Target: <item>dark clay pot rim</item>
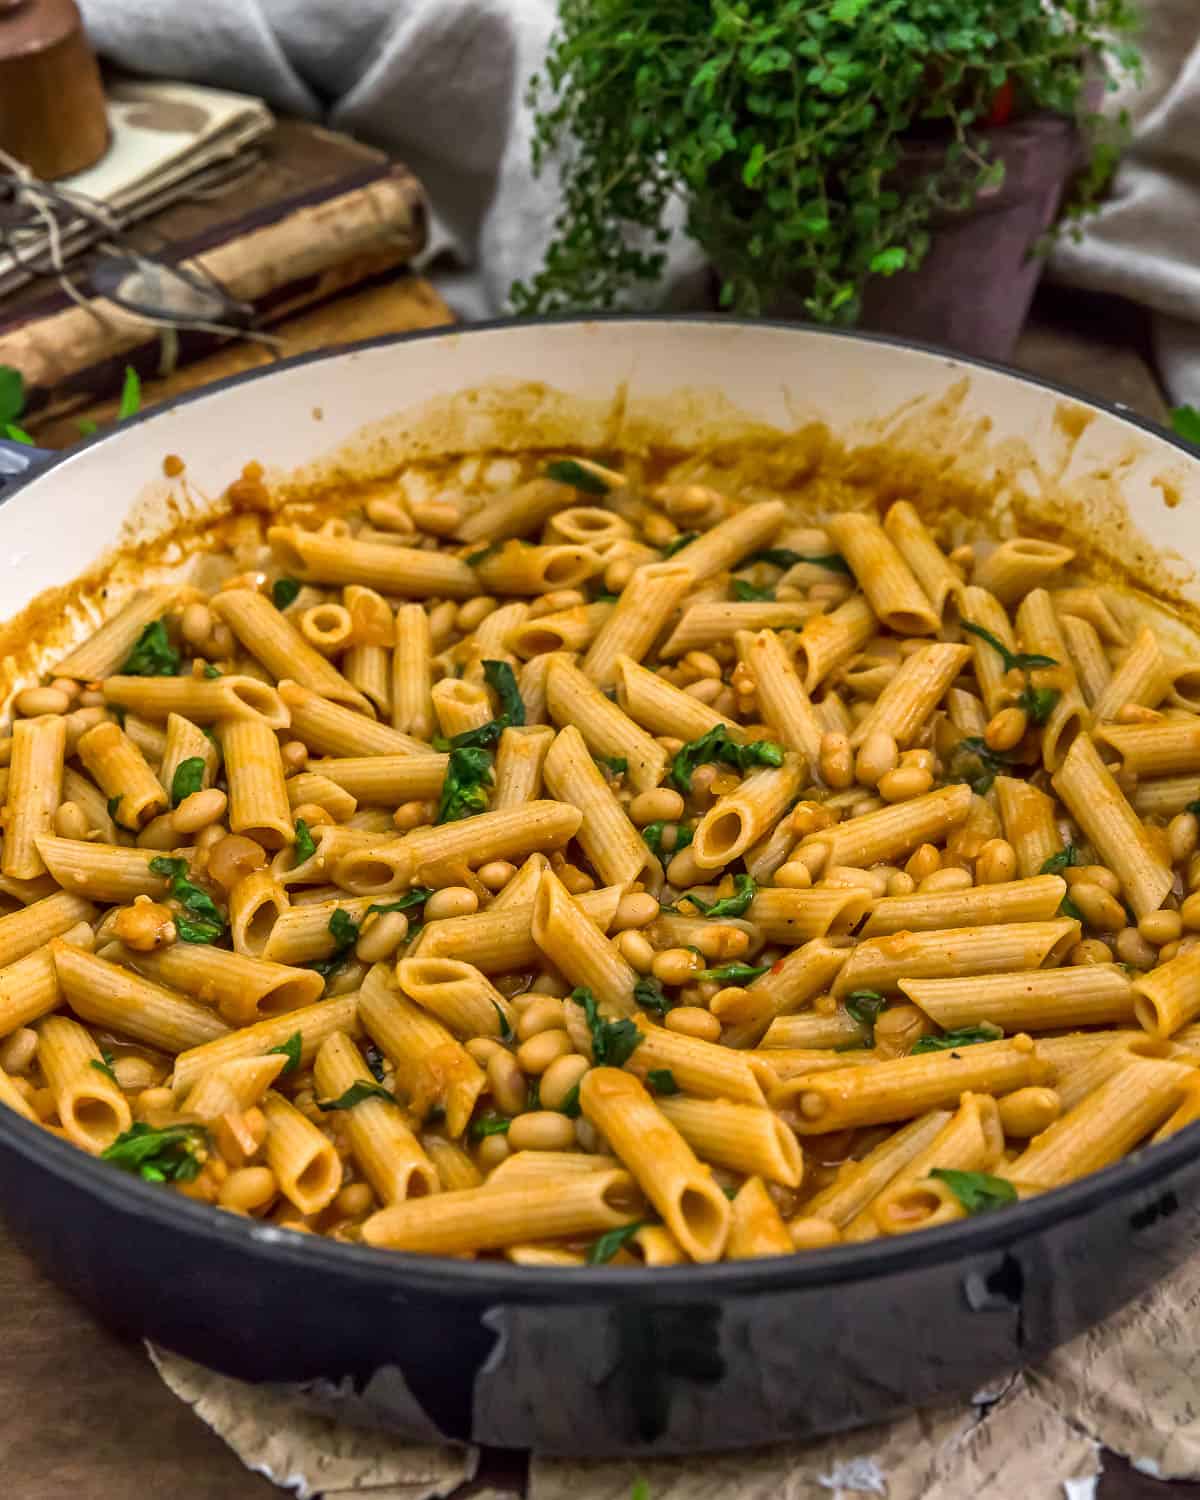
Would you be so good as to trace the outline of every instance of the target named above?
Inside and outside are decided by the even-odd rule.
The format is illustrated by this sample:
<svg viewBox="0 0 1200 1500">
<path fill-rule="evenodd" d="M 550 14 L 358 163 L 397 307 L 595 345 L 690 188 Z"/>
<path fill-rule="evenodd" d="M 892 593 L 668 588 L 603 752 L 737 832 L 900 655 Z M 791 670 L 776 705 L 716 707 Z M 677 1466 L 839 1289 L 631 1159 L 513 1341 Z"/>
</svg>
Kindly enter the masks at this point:
<svg viewBox="0 0 1200 1500">
<path fill-rule="evenodd" d="M 0 1151 L 11 1150 L 99 1201 L 108 1209 L 191 1233 L 203 1241 L 245 1255 L 247 1269 L 294 1264 L 386 1288 L 542 1303 L 602 1301 L 631 1296 L 646 1301 L 770 1292 L 856 1281 L 999 1251 L 1076 1218 L 1121 1195 L 1137 1201 L 1200 1154 L 1200 1121 L 1154 1148 L 1144 1149 L 1074 1183 L 1002 1209 L 931 1231 L 753 1261 L 622 1270 L 600 1267 L 538 1269 L 488 1261 L 471 1262 L 343 1244 L 257 1222 L 156 1187 L 99 1162 L 9 1110 L 0 1107 Z M 493 321 L 386 336 L 293 357 L 268 368 L 240 373 L 155 407 L 52 458 L 45 466 L 10 483 L 2 502 L 131 427 L 249 381 L 267 379 L 279 371 L 381 347 L 544 326 L 637 325 L 695 325 L 790 332 L 801 338 L 814 334 L 895 348 L 994 373 L 1071 399 L 1159 439 L 1200 465 L 1200 451 L 1149 419 L 1064 384 L 909 339 L 770 319 L 756 321 L 701 314 L 612 313 Z"/>
</svg>

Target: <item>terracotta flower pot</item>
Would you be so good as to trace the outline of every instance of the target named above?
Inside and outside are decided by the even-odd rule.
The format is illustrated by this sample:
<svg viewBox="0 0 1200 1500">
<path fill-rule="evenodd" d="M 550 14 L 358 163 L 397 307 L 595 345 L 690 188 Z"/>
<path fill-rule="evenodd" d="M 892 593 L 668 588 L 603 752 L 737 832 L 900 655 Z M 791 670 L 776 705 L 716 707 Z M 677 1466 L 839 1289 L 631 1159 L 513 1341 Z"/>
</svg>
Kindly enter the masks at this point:
<svg viewBox="0 0 1200 1500">
<path fill-rule="evenodd" d="M 1041 235 L 1053 224 L 1066 182 L 1081 163 L 1081 142 L 1073 120 L 1045 113 L 987 132 L 994 158 L 1005 162 L 1005 180 L 999 188 L 979 194 L 970 210 L 945 216 L 931 224 L 932 242 L 927 258 L 915 272 L 872 278 L 865 290 L 860 326 L 944 345 L 964 353 L 1003 361 L 1010 356 L 1043 270 L 1043 259 L 1032 253 Z M 911 149 L 904 174 L 926 171 L 942 151 L 941 145 L 919 143 Z"/>
</svg>

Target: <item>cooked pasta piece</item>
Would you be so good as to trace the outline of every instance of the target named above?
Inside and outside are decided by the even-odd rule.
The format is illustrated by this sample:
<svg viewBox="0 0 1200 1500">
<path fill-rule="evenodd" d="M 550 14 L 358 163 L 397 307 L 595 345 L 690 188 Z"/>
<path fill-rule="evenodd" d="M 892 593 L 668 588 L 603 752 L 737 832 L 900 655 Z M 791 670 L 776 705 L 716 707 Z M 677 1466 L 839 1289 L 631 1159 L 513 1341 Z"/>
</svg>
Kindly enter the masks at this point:
<svg viewBox="0 0 1200 1500">
<path fill-rule="evenodd" d="M 54 815 L 62 799 L 66 728 L 63 717 L 47 715 L 17 722 L 13 727 L 13 743 L 4 810 L 4 837 L 0 865 L 5 875 L 21 879 L 33 879 L 47 871 L 36 841 L 51 832 Z M 106 729 L 125 739 L 116 725 L 100 725 L 80 738 L 79 754 L 85 757 L 84 741 Z M 161 788 L 153 781 L 154 794 L 161 798 Z M 134 798 L 140 810 L 141 800 Z"/>
<path fill-rule="evenodd" d="M 228 588 L 217 593 L 213 600 L 213 610 L 229 627 L 244 649 L 261 663 L 275 679 L 289 678 L 330 700 L 369 714 L 374 711 L 367 697 L 352 685 L 319 650 L 314 649 L 288 617 L 279 611 L 266 596 L 254 589 Z"/>
<path fill-rule="evenodd" d="M 905 559 L 874 516 L 856 512 L 835 515 L 828 524 L 829 534 L 844 555 L 879 622 L 903 636 L 934 633 L 940 622 L 939 616 Z"/>
</svg>

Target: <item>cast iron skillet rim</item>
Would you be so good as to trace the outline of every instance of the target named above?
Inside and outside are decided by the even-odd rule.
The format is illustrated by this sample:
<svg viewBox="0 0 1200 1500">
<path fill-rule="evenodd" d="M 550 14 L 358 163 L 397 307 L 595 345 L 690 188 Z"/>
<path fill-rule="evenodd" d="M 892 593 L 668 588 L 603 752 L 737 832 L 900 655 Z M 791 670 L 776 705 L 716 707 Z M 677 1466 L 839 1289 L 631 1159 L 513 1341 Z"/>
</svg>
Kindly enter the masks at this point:
<svg viewBox="0 0 1200 1500">
<path fill-rule="evenodd" d="M 1063 396 L 1103 412 L 1169 444 L 1193 458 L 1200 458 L 1200 446 L 1192 445 L 1166 427 L 1121 405 L 1090 394 L 1078 387 L 1022 371 L 1000 362 L 963 354 L 943 346 L 889 334 L 830 327 L 804 321 L 767 318 L 747 319 L 708 313 L 651 313 L 598 311 L 587 315 L 559 314 L 527 318 L 508 317 L 481 321 L 462 327 L 447 325 L 373 337 L 285 358 L 270 365 L 234 374 L 211 384 L 173 397 L 90 437 L 0 487 L 0 505 L 6 504 L 25 488 L 65 464 L 73 462 L 95 446 L 113 440 L 131 428 L 244 383 L 270 377 L 280 371 L 393 345 L 537 327 L 573 325 L 584 329 L 595 324 L 649 324 L 717 326 L 732 329 L 767 329 L 804 334 L 816 334 L 917 352 L 949 363 L 986 370 Z"/>
<path fill-rule="evenodd" d="M 1007 1248 L 1014 1242 L 1085 1214 L 1108 1197 L 1133 1198 L 1200 1155 L 1200 1121 L 1161 1144 L 1043 1195 L 932 1231 L 753 1261 L 640 1269 L 560 1268 L 547 1272 L 495 1262 L 470 1262 L 340 1243 L 268 1226 L 151 1185 L 116 1168 L 112 1168 L 0 1106 L 0 1143 L 113 1207 L 159 1221 L 162 1227 L 188 1231 L 276 1263 L 303 1260 L 305 1267 L 412 1290 L 472 1292 L 540 1302 L 579 1301 L 582 1294 L 657 1294 L 681 1292 L 702 1298 L 749 1292 L 765 1293 L 874 1278 Z"/>
<path fill-rule="evenodd" d="M 1130 1195 L 1148 1188 L 1200 1154 L 1200 1128 L 1191 1125 L 1165 1143 L 1042 1196 L 935 1231 L 744 1263 L 623 1270 L 617 1277 L 602 1268 L 557 1269 L 549 1275 L 524 1267 L 487 1262 L 475 1263 L 348 1245 L 276 1230 L 280 1238 L 265 1239 L 263 1226 L 101 1166 L 85 1153 L 7 1110 L 0 1109 L 0 1139 L 44 1168 L 119 1209 L 128 1206 L 163 1224 L 242 1248 L 253 1256 L 288 1263 L 303 1257 L 307 1268 L 403 1285 L 496 1294 L 542 1301 L 579 1301 L 581 1294 L 649 1293 L 679 1290 L 699 1296 L 745 1291 L 765 1292 L 879 1276 L 1006 1247 L 1021 1237 L 1084 1214 L 1112 1193 Z M 2 504 L 32 483 L 133 426 L 242 383 L 270 376 L 279 371 L 384 346 L 537 326 L 614 324 L 693 324 L 820 334 L 914 351 L 957 365 L 981 368 L 1067 397 L 1140 429 L 1196 459 L 1200 451 L 1155 422 L 1068 385 L 911 339 L 774 319 L 751 320 L 692 314 L 601 313 L 483 321 L 464 329 L 442 327 L 383 336 L 292 357 L 265 368 L 243 372 L 158 405 L 64 453 L 6 486 Z"/>
</svg>

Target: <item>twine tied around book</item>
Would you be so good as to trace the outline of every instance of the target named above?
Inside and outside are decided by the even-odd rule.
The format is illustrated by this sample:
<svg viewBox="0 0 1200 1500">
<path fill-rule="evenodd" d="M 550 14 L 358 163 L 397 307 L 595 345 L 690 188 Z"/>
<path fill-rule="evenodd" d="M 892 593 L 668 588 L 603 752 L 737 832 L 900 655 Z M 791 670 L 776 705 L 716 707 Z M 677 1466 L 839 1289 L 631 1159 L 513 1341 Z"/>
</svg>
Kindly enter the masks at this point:
<svg viewBox="0 0 1200 1500">
<path fill-rule="evenodd" d="M 0 149 L 0 167 L 10 175 L 0 177 L 0 247 L 19 263 L 32 262 L 21 244 L 21 234 L 39 226 L 46 231 L 50 269 L 67 298 L 104 324 L 123 318 L 138 328 L 159 328 L 164 352 L 159 374 L 171 373 L 178 330 L 192 330 L 258 342 L 279 349 L 281 340 L 251 327 L 255 309 L 230 295 L 215 276 L 195 259 L 185 268 L 141 252 L 126 237 L 121 225 L 105 205 L 77 192 L 39 180 L 25 165 Z M 83 219 L 101 235 L 94 254 L 78 265 L 68 265 L 62 246 L 61 219 L 68 215 Z"/>
</svg>

